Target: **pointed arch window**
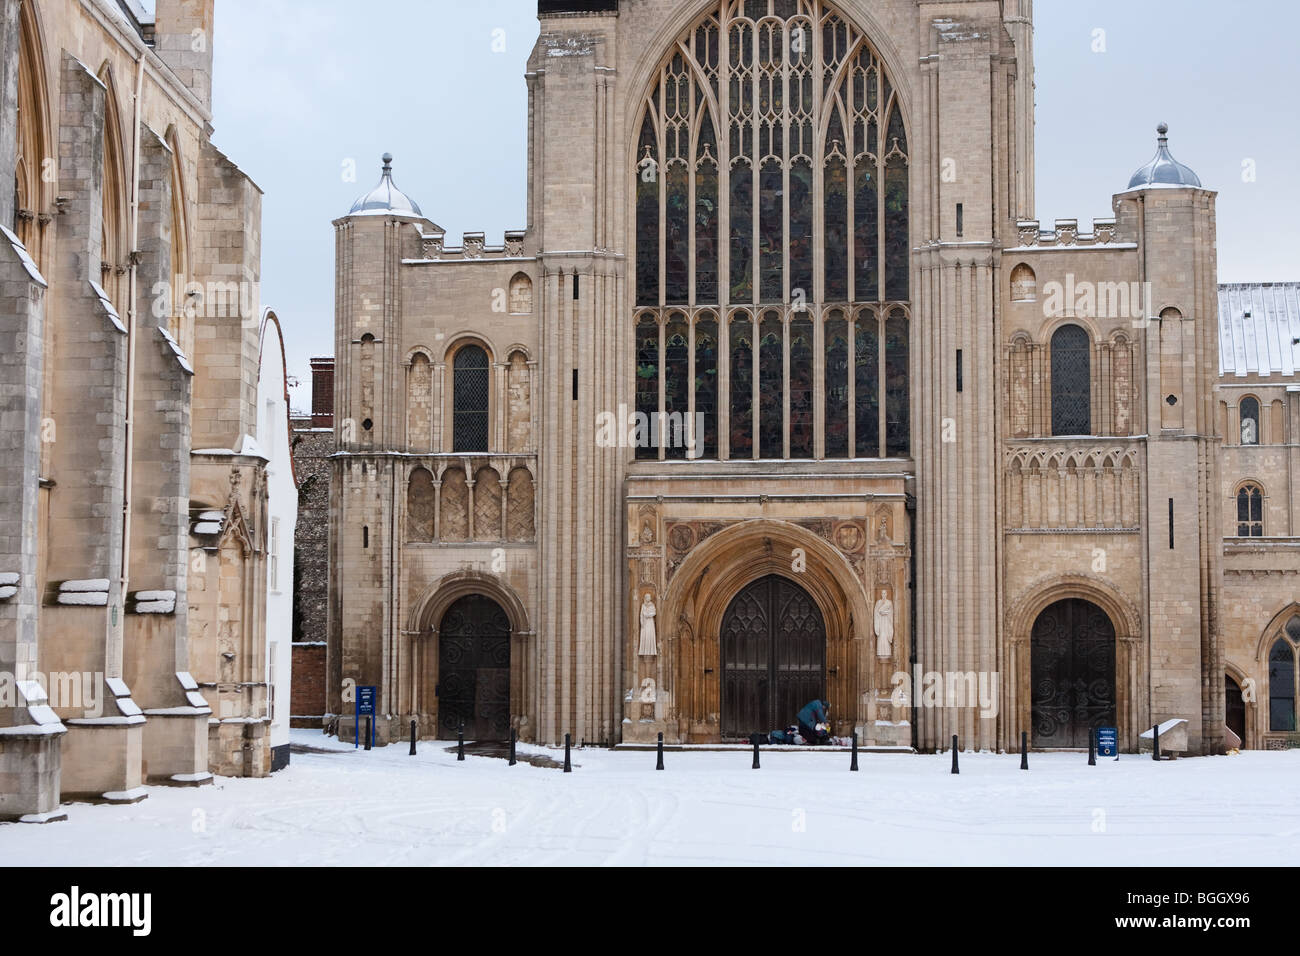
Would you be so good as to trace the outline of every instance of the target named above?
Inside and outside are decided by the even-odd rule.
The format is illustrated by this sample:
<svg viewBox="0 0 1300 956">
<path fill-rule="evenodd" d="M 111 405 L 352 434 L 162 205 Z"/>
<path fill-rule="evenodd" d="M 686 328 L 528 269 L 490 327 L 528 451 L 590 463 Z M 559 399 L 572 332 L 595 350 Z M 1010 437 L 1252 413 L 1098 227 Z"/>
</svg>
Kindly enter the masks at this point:
<svg viewBox="0 0 1300 956">
<path fill-rule="evenodd" d="M 644 308 L 664 327 L 679 308 L 692 324 L 706 308 L 720 316 L 715 367 L 726 375 L 725 389 L 711 391 L 712 381 L 697 372 L 688 381 L 691 408 L 716 408 L 718 443 L 704 443 L 704 454 L 735 459 L 830 456 L 907 457 L 910 453 L 908 352 L 910 280 L 909 141 L 901 101 L 874 46 L 827 0 L 718 0 L 668 52 L 635 121 L 635 319 L 638 411 L 649 413 L 649 380 L 673 381 L 666 348 L 655 350 L 655 374 L 649 374 L 649 343 L 642 335 Z M 673 390 L 664 388 L 653 411 L 666 414 Z M 868 313 L 876 326 L 857 335 L 853 324 Z M 836 363 L 829 379 L 813 371 L 823 361 Z M 827 339 L 827 316 L 837 315 L 837 336 Z"/>
<path fill-rule="evenodd" d="M 454 375 L 453 394 L 453 452 L 481 452 L 489 450 L 489 403 L 490 367 L 486 351 L 478 345 L 466 345 L 456 351 L 453 362 Z"/>
<path fill-rule="evenodd" d="M 1292 617 L 1270 650 L 1268 663 L 1269 683 L 1269 731 L 1294 733 L 1297 729 L 1297 713 L 1300 708 L 1300 615 Z"/>
<path fill-rule="evenodd" d="M 1053 335 L 1051 341 L 1052 436 L 1078 436 L 1091 434 L 1091 358 L 1090 339 L 1086 330 L 1077 325 L 1070 324 L 1060 327 Z"/>
</svg>

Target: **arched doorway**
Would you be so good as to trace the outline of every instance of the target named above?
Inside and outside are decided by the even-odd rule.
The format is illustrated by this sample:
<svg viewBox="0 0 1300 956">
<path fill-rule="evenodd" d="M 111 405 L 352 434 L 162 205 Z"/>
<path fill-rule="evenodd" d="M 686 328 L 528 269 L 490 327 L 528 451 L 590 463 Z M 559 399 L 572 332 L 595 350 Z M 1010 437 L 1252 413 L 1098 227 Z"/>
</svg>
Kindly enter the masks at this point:
<svg viewBox="0 0 1300 956">
<path fill-rule="evenodd" d="M 818 606 L 804 589 L 787 578 L 774 574 L 752 581 L 733 598 L 724 615 L 720 633 L 722 699 L 720 708 L 723 738 L 744 738 L 793 723 L 798 709 L 811 699 L 825 699 L 826 628 Z"/>
<path fill-rule="evenodd" d="M 1225 674 L 1225 723 L 1228 729 L 1234 733 L 1240 742 L 1240 746 L 1245 746 L 1246 736 L 1246 712 L 1244 698 L 1240 686 L 1231 674 Z"/>
<path fill-rule="evenodd" d="M 1116 633 L 1112 621 L 1100 607 L 1084 599 L 1072 598 L 1051 604 L 1036 618 L 1031 635 L 1031 667 L 1033 746 L 1047 748 L 1080 748 L 1088 746 L 1090 732 L 1100 726 L 1116 726 Z"/>
<path fill-rule="evenodd" d="M 510 623 L 506 612 L 493 600 L 480 594 L 471 594 L 456 599 L 443 615 L 438 634 L 439 660 L 438 694 L 439 737 L 456 737 L 462 721 L 467 740 L 500 740 L 508 737 L 510 728 Z"/>
</svg>

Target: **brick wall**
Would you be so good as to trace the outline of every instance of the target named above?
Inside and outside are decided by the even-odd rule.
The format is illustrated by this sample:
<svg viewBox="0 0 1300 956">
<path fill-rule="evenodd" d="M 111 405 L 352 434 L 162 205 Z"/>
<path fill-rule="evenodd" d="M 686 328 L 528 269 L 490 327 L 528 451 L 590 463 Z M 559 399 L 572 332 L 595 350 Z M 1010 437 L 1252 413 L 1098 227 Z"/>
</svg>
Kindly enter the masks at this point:
<svg viewBox="0 0 1300 956">
<path fill-rule="evenodd" d="M 293 644 L 292 652 L 291 727 L 305 727 L 320 728 L 326 706 L 326 648 L 324 644 L 301 644 Z"/>
</svg>

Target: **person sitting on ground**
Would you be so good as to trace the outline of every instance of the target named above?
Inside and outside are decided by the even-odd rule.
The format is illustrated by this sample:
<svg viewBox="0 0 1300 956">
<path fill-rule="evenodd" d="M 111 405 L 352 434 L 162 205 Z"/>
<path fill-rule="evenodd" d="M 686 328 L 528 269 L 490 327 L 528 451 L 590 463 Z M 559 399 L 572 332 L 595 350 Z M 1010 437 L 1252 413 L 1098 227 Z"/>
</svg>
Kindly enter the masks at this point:
<svg viewBox="0 0 1300 956">
<path fill-rule="evenodd" d="M 829 738 L 829 703 L 821 700 L 812 700 L 799 711 L 797 717 L 800 735 L 809 743 L 814 744 L 825 743 Z"/>
</svg>

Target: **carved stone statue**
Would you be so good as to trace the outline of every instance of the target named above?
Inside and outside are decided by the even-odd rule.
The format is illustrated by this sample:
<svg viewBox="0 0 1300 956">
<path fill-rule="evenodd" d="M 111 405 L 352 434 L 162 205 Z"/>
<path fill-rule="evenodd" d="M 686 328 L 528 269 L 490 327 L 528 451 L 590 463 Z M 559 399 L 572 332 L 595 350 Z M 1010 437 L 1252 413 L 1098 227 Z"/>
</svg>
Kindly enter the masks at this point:
<svg viewBox="0 0 1300 956">
<path fill-rule="evenodd" d="M 892 544 L 892 536 L 890 532 L 888 515 L 881 515 L 879 522 L 877 537 L 877 543 L 884 545 Z"/>
<path fill-rule="evenodd" d="M 876 603 L 874 609 L 874 629 L 877 639 L 877 655 L 881 658 L 892 658 L 892 647 L 894 631 L 894 608 L 888 590 L 882 589 L 880 593 L 880 598 Z"/>
<path fill-rule="evenodd" d="M 638 656 L 657 656 L 657 648 L 655 622 L 656 607 L 650 594 L 646 592 L 640 610 L 640 635 Z"/>
<path fill-rule="evenodd" d="M 1253 445 L 1257 443 L 1257 421 L 1253 418 L 1243 418 L 1241 422 L 1241 445 Z"/>
</svg>

